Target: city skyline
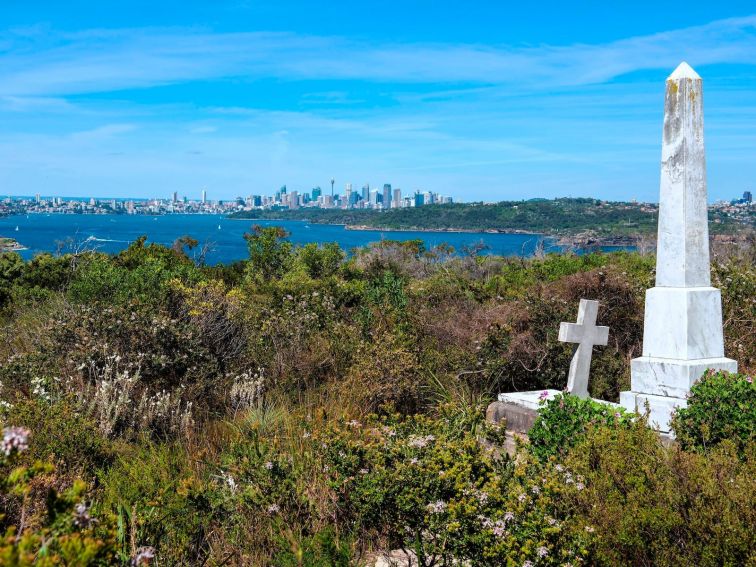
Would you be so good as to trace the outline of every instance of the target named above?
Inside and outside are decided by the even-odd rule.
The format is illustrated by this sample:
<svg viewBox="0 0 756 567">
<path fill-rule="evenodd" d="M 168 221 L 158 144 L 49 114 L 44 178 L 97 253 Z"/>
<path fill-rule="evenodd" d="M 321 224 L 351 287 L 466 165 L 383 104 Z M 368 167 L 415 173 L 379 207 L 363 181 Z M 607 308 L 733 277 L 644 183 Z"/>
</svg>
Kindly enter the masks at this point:
<svg viewBox="0 0 756 567">
<path fill-rule="evenodd" d="M 464 201 L 492 201 L 580 196 L 614 200 L 657 200 L 662 83 L 681 60 L 686 59 L 704 78 L 710 198 L 715 201 L 753 189 L 756 171 L 753 155 L 756 141 L 756 17 L 749 2 L 688 6 L 682 14 L 673 8 L 645 1 L 628 6 L 588 5 L 583 12 L 549 1 L 536 14 L 524 7 L 485 2 L 466 8 L 450 3 L 413 2 L 387 5 L 370 13 L 342 1 L 329 4 L 220 2 L 210 7 L 198 2 L 103 8 L 92 2 L 76 1 L 69 4 L 10 2 L 5 5 L 0 29 L 0 194 L 27 195 L 41 193 L 88 197 L 145 198 L 180 193 L 195 196 L 205 185 L 220 199 L 264 193 L 284 184 L 301 191 L 318 185 L 329 189 L 332 176 L 341 184 L 386 179 L 410 193 L 426 189 Z"/>
</svg>

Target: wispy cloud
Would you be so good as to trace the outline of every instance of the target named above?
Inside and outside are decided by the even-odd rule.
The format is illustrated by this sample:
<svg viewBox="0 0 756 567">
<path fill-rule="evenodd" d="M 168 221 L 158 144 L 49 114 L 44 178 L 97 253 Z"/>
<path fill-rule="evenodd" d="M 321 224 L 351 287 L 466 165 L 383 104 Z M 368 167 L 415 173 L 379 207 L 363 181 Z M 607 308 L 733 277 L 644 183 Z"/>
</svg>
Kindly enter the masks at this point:
<svg viewBox="0 0 756 567">
<path fill-rule="evenodd" d="M 0 96 L 52 96 L 110 91 L 226 77 L 300 79 L 342 79 L 382 82 L 512 85 L 534 89 L 601 83 L 634 71 L 674 67 L 683 57 L 696 66 L 724 63 L 756 64 L 756 15 L 742 18 L 719 20 L 705 25 L 593 45 L 494 46 L 461 44 L 369 44 L 338 37 L 324 37 L 279 33 L 219 33 L 190 29 L 156 29 L 92 30 L 76 33 L 56 33 L 44 30 L 7 31 L 0 36 Z"/>
</svg>

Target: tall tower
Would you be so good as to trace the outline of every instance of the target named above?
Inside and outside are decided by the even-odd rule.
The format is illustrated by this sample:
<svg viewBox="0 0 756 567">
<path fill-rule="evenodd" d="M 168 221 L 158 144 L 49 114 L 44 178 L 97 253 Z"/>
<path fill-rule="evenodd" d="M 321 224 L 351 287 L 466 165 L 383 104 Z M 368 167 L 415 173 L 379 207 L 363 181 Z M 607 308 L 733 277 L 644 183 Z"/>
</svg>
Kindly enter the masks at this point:
<svg viewBox="0 0 756 567">
<path fill-rule="evenodd" d="M 675 408 L 687 406 L 686 397 L 692 385 L 707 369 L 738 370 L 736 361 L 724 357 L 722 311 L 720 290 L 711 287 L 709 258 L 708 209 L 703 121 L 703 94 L 701 77 L 683 61 L 666 81 L 656 267 L 656 286 L 646 291 L 643 345 L 642 356 L 631 361 L 631 391 L 621 393 L 620 402 L 626 408 L 643 413 L 647 404 L 650 410 L 649 421 L 662 432 L 670 432 L 670 419 Z"/>
</svg>

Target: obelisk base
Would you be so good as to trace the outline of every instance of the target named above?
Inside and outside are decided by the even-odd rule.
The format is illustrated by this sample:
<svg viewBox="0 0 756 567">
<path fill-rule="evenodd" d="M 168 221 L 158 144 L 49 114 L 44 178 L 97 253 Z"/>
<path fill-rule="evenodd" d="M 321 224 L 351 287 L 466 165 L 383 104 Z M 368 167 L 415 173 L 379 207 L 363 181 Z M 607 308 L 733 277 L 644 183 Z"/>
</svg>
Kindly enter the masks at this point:
<svg viewBox="0 0 756 567">
<path fill-rule="evenodd" d="M 620 392 L 620 404 L 626 409 L 641 414 L 645 414 L 647 403 L 649 412 L 649 424 L 663 433 L 669 433 L 671 417 L 677 407 L 686 407 L 688 394 L 692 385 L 709 369 L 737 372 L 737 361 L 725 357 L 691 360 L 675 360 L 644 356 L 631 361 L 631 391 Z"/>
</svg>

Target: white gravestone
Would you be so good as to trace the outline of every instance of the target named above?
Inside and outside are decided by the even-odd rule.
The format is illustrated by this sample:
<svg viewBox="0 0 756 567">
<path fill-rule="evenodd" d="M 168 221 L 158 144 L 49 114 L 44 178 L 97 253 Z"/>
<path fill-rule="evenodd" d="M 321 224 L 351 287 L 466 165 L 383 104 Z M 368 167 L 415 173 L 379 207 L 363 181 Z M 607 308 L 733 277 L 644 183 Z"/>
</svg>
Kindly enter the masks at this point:
<svg viewBox="0 0 756 567">
<path fill-rule="evenodd" d="M 666 81 L 656 267 L 656 286 L 646 291 L 643 345 L 642 356 L 631 361 L 631 391 L 621 393 L 620 402 L 627 409 L 644 413 L 647 403 L 650 410 L 649 422 L 663 432 L 670 432 L 669 422 L 674 408 L 686 405 L 686 397 L 693 383 L 708 369 L 737 370 L 737 362 L 724 357 L 724 349 L 720 290 L 711 287 L 710 278 L 706 172 L 703 130 L 702 80 L 687 63 L 682 63 Z"/>
<path fill-rule="evenodd" d="M 581 398 L 589 398 L 588 385 L 593 346 L 598 345 L 605 346 L 608 342 L 609 328 L 604 326 L 596 326 L 599 302 L 592 300 L 581 299 L 578 312 L 577 323 L 569 323 L 561 322 L 558 340 L 564 342 L 579 343 L 570 365 L 567 387 L 568 392 Z"/>
<path fill-rule="evenodd" d="M 581 299 L 576 323 L 560 323 L 559 340 L 563 342 L 579 343 L 570 366 L 567 386 L 564 391 L 550 389 L 537 391 L 503 393 L 498 396 L 499 402 L 537 411 L 541 406 L 542 402 L 552 399 L 556 396 L 565 392 L 585 399 L 589 398 L 588 387 L 593 345 L 607 345 L 608 339 L 609 327 L 596 325 L 599 302 L 594 300 Z M 618 405 L 602 400 L 594 400 L 612 406 Z"/>
</svg>

